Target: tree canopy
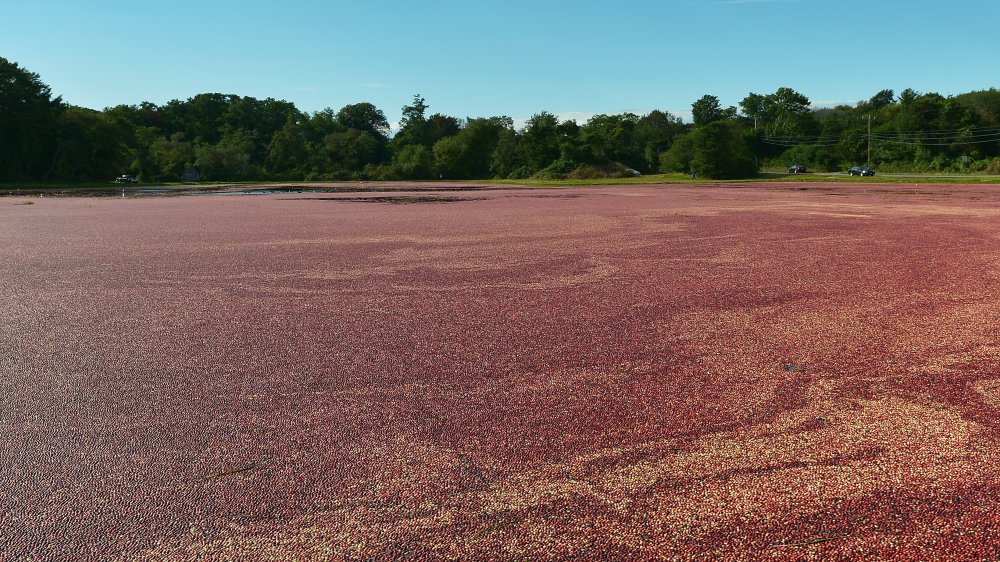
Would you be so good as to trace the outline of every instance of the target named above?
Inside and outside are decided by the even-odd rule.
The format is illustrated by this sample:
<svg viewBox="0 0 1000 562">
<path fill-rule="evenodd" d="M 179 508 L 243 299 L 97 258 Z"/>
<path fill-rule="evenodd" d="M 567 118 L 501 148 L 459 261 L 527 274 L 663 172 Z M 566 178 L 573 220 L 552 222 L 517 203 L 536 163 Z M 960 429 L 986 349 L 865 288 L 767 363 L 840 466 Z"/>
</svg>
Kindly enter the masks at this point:
<svg viewBox="0 0 1000 562">
<path fill-rule="evenodd" d="M 49 87 L 42 82 L 39 76 L 0 56 L 0 174 L 0 178 L 13 179 L 46 178 L 53 173 L 53 162 L 58 155 L 58 133 L 59 121 L 65 109 L 60 97 L 53 98 Z"/>
<path fill-rule="evenodd" d="M 461 117 L 429 112 L 430 104 L 418 93 L 405 105 L 395 134 L 383 111 L 367 101 L 307 114 L 288 101 L 207 92 L 159 105 L 147 102 L 96 110 L 66 105 L 36 74 L 0 57 L 0 181 L 65 180 L 108 180 L 124 172 L 136 175 L 143 181 L 179 181 L 185 169 L 197 168 L 202 178 L 211 181 L 279 179 L 299 180 L 541 178 L 608 176 L 664 172 L 696 173 L 703 177 L 743 177 L 755 174 L 762 163 L 784 165 L 799 163 L 816 170 L 836 170 L 867 161 L 887 171 L 985 171 L 1000 174 L 1000 92 L 992 88 L 948 97 L 936 93 L 885 89 L 856 104 L 814 109 L 808 96 L 784 86 L 769 94 L 750 93 L 735 107 L 724 107 L 717 96 L 706 94 L 691 104 L 692 124 L 664 111 L 594 115 L 584 123 L 560 119 L 549 111 L 538 111 L 517 128 L 511 116 Z"/>
</svg>

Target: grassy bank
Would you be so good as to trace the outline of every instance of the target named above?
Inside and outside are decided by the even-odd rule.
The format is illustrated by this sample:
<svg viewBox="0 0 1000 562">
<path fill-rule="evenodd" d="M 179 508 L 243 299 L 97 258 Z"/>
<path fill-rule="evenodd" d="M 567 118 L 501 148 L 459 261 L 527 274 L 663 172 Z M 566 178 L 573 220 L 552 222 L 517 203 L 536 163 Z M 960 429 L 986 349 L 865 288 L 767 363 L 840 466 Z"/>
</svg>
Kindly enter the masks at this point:
<svg viewBox="0 0 1000 562">
<path fill-rule="evenodd" d="M 677 184 L 698 184 L 773 182 L 819 183 L 882 183 L 891 184 L 910 183 L 933 184 L 1000 184 L 1000 176 L 989 175 L 899 174 L 881 174 L 871 177 L 852 177 L 843 172 L 790 174 L 782 172 L 763 172 L 758 177 L 732 180 L 714 180 L 699 178 L 692 180 L 688 174 L 656 174 L 624 178 L 571 179 L 549 180 L 533 179 L 515 180 L 503 179 L 481 180 L 465 180 L 443 183 L 501 185 L 532 187 L 556 187 L 622 185 Z M 122 185 L 105 182 L 90 182 L 0 183 L 0 195 L 107 195 L 118 194 L 124 189 L 127 194 L 139 194 L 162 190 L 166 192 L 196 191 L 217 188 L 221 185 L 247 187 L 278 184 L 306 186 L 340 182 L 303 182 L 293 181 L 261 182 L 207 182 L 199 184 L 169 182 Z M 378 181 L 370 183 L 385 184 L 395 183 Z M 427 183 L 442 184 L 428 179 Z M 421 182 L 398 182 L 403 183 L 425 183 Z"/>
</svg>

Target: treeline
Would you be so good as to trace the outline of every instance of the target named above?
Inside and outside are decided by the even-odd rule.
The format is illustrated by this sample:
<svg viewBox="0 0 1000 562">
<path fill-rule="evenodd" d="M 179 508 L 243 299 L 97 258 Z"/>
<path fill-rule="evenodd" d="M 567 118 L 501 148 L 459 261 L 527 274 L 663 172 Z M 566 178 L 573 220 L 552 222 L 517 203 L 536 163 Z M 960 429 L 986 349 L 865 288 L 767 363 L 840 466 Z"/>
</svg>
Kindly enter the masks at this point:
<svg viewBox="0 0 1000 562">
<path fill-rule="evenodd" d="M 1000 172 L 1000 93 L 993 89 L 951 97 L 885 90 L 858 105 L 813 110 L 807 97 L 786 87 L 765 95 L 751 93 L 736 107 L 722 108 L 717 97 L 708 94 L 692 104 L 693 124 L 658 109 L 642 116 L 633 114 L 597 115 L 581 125 L 544 111 L 534 115 L 519 129 L 508 116 L 461 118 L 429 112 L 426 100 L 417 94 L 402 110 L 401 125 L 393 136 L 384 112 L 367 102 L 312 113 L 302 112 L 288 101 L 204 93 L 160 106 L 150 103 L 117 106 L 100 111 L 67 105 L 35 74 L 0 57 L 0 181 L 105 181 L 125 172 L 143 181 L 329 180 L 615 177 L 660 172 L 698 173 L 701 177 L 728 178 L 754 176 L 763 165 L 804 164 L 816 170 L 835 170 L 870 160 L 872 165 L 892 170 Z"/>
</svg>

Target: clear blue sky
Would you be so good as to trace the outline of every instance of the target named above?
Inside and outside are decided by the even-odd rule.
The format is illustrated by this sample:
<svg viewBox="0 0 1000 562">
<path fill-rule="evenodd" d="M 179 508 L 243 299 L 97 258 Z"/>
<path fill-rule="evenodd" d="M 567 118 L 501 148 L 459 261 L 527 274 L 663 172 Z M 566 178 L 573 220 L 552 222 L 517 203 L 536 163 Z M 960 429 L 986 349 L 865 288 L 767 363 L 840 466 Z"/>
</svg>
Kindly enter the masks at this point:
<svg viewBox="0 0 1000 562">
<path fill-rule="evenodd" d="M 309 112 L 364 101 L 374 103 L 394 122 L 415 93 L 423 94 L 432 112 L 464 117 L 507 115 L 521 120 L 543 110 L 584 121 L 591 114 L 660 109 L 688 117 L 692 101 L 707 93 L 718 96 L 724 105 L 736 105 L 748 92 L 769 93 L 784 85 L 796 89 L 818 105 L 856 102 L 885 88 L 954 94 L 998 86 L 1000 0 L 634 0 L 606 1 L 504 0 L 345 1 L 115 0 L 0 0 L 0 55 L 35 72 L 68 103 L 98 109 L 119 104 L 162 103 L 208 91 L 284 99 Z"/>
</svg>

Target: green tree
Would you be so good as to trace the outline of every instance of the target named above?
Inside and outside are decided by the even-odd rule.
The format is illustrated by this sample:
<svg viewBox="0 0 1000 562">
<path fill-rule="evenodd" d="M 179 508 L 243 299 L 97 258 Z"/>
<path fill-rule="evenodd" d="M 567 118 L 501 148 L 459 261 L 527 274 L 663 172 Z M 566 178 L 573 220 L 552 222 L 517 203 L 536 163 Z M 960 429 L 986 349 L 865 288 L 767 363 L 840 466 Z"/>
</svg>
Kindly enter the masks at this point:
<svg viewBox="0 0 1000 562">
<path fill-rule="evenodd" d="M 178 132 L 183 133 L 184 138 L 210 144 L 217 143 L 221 138 L 221 127 L 230 105 L 237 96 L 218 93 L 202 93 L 194 96 L 184 101 L 178 100 L 171 100 L 161 110 L 167 123 L 166 133 L 171 134 Z"/>
<path fill-rule="evenodd" d="M 660 166 L 663 171 L 686 173 L 691 173 L 693 168 L 691 164 L 694 152 L 694 137 L 693 133 L 684 133 L 676 136 L 668 150 L 660 155 Z"/>
<path fill-rule="evenodd" d="M 185 139 L 184 133 L 173 133 L 170 138 L 160 137 L 153 141 L 150 150 L 152 156 L 161 175 L 166 179 L 179 180 L 184 169 L 194 164 L 196 156 L 196 146 Z"/>
<path fill-rule="evenodd" d="M 427 120 L 427 130 L 430 141 L 434 143 L 441 139 L 458 134 L 462 127 L 461 122 L 455 117 L 439 114 L 433 114 Z"/>
<path fill-rule="evenodd" d="M 756 167 L 747 145 L 747 141 L 739 124 L 732 121 L 716 121 L 676 138 L 672 146 L 661 158 L 663 168 L 678 172 L 693 172 L 704 178 L 717 179 L 730 179 L 750 177 L 756 174 Z"/>
<path fill-rule="evenodd" d="M 528 119 L 522 132 L 520 145 L 528 165 L 533 172 L 538 171 L 548 166 L 554 161 L 560 157 L 560 138 L 559 121 L 556 116 L 546 111 L 542 111 Z"/>
<path fill-rule="evenodd" d="M 750 177 L 756 174 L 755 164 L 739 125 L 733 122 L 718 121 L 694 131 L 694 148 L 691 161 L 692 168 L 700 176 L 716 179 L 729 179 Z"/>
<path fill-rule="evenodd" d="M 301 124 L 302 132 L 308 141 L 317 144 L 321 144 L 328 135 L 333 133 L 345 131 L 347 127 L 340 122 L 336 114 L 329 107 L 312 114 L 301 120 L 293 120 Z"/>
<path fill-rule="evenodd" d="M 637 131 L 640 117 L 631 113 L 611 115 L 594 115 L 581 129 L 581 143 L 586 147 L 587 161 L 598 164 L 617 162 L 635 169 L 646 169 L 646 158 Z"/>
<path fill-rule="evenodd" d="M 415 94 L 411 105 L 405 105 L 402 109 L 402 116 L 400 122 L 400 128 L 390 144 L 392 150 L 395 154 L 403 147 L 407 145 L 418 144 L 430 147 L 432 143 L 425 111 L 429 108 L 422 96 Z"/>
<path fill-rule="evenodd" d="M 366 132 L 375 139 L 383 142 L 388 141 L 389 125 L 384 113 L 371 103 L 364 102 L 345 106 L 337 113 L 336 120 L 343 128 Z"/>
<path fill-rule="evenodd" d="M 810 110 L 811 102 L 806 96 L 790 88 L 782 87 L 764 98 L 764 113 L 768 121 L 765 128 L 768 135 L 775 137 L 792 137 L 816 134 L 817 128 Z"/>
<path fill-rule="evenodd" d="M 685 131 L 686 127 L 679 118 L 672 115 L 668 112 L 654 110 L 639 119 L 635 129 L 635 140 L 641 148 L 645 166 L 636 168 L 643 172 L 654 172 L 661 168 L 658 156 L 669 148 L 674 138 Z"/>
<path fill-rule="evenodd" d="M 435 170 L 440 177 L 473 179 L 490 177 L 494 154 L 503 133 L 512 130 L 513 122 L 511 118 L 504 116 L 498 117 L 467 119 L 465 125 L 457 134 L 440 139 L 434 144 Z"/>
<path fill-rule="evenodd" d="M 434 162 L 434 170 L 439 177 L 451 179 L 466 178 L 465 163 L 468 147 L 465 140 L 456 135 L 445 137 L 437 141 L 433 146 Z"/>
<path fill-rule="evenodd" d="M 760 122 L 769 118 L 767 107 L 766 97 L 762 95 L 750 92 L 739 104 L 740 108 L 744 116 L 752 122 L 755 130 L 756 130 Z"/>
<path fill-rule="evenodd" d="M 233 96 L 224 115 L 219 131 L 222 138 L 232 130 L 245 130 L 245 137 L 254 141 L 245 147 L 250 157 L 251 168 L 256 169 L 262 168 L 267 155 L 268 146 L 274 134 L 283 127 L 289 118 L 300 121 L 307 117 L 290 102 L 268 98 L 261 100 L 255 98 Z"/>
<path fill-rule="evenodd" d="M 810 110 L 811 103 L 806 96 L 790 88 L 783 87 L 777 89 L 774 93 L 766 95 L 750 93 L 739 104 L 744 115 L 748 120 L 753 122 L 755 129 L 760 128 L 765 130 L 768 136 L 793 136 L 814 133 L 816 128 Z"/>
<path fill-rule="evenodd" d="M 522 179 L 529 177 L 533 173 L 527 163 L 527 158 L 521 147 L 519 134 L 512 129 L 506 129 L 500 132 L 497 143 L 490 160 L 490 171 L 493 177 L 499 178 Z"/>
<path fill-rule="evenodd" d="M 350 128 L 345 131 L 332 133 L 325 138 L 324 147 L 329 156 L 329 161 L 333 163 L 333 169 L 334 177 L 338 179 L 351 179 L 357 177 L 367 164 L 378 164 L 383 147 L 382 139 L 369 131 Z"/>
<path fill-rule="evenodd" d="M 735 107 L 722 108 L 719 100 L 716 96 L 707 94 L 692 104 L 692 114 L 695 127 L 703 126 L 721 120 L 731 119 L 736 116 L 736 111 Z"/>
<path fill-rule="evenodd" d="M 133 134 L 129 125 L 116 120 L 113 116 L 89 109 L 72 106 L 67 106 L 59 117 L 54 174 L 57 178 L 80 180 L 107 180 L 120 174 L 130 171 L 132 159 L 127 142 Z"/>
<path fill-rule="evenodd" d="M 59 118 L 64 108 L 60 97 L 53 97 L 50 88 L 42 82 L 39 76 L 0 56 L 0 180 L 37 179 L 45 178 L 54 170 Z"/>
<path fill-rule="evenodd" d="M 419 179 L 426 179 L 432 177 L 434 158 L 432 150 L 421 144 L 410 144 L 402 147 L 394 157 L 392 165 L 392 175 L 397 178 L 406 180 Z"/>
<path fill-rule="evenodd" d="M 465 127 L 460 131 L 459 136 L 464 142 L 467 148 L 464 166 L 465 164 L 465 178 L 487 178 L 491 176 L 492 158 L 504 132 L 513 131 L 513 120 L 505 115 L 483 118 L 467 118 Z"/>
<path fill-rule="evenodd" d="M 237 130 L 228 130 L 216 145 L 202 144 L 196 149 L 197 156 L 195 162 L 203 180 L 240 180 L 247 179 L 254 175 L 251 166 L 251 153 L 256 143 L 254 131 Z"/>
<path fill-rule="evenodd" d="M 869 109 L 873 111 L 877 111 L 893 104 L 895 100 L 894 90 L 890 89 L 884 89 L 873 96 L 868 102 Z"/>
<path fill-rule="evenodd" d="M 136 174 L 145 181 L 158 181 L 162 178 L 161 171 L 152 150 L 153 145 L 160 136 L 159 129 L 149 126 L 136 126 L 133 131 L 131 143 L 129 148 L 132 161 L 128 169 Z"/>
<path fill-rule="evenodd" d="M 269 143 L 267 152 L 266 163 L 268 174 L 274 177 L 297 179 L 303 179 L 310 170 L 310 153 L 307 140 L 308 127 L 303 123 L 289 116 L 284 126 L 274 134 Z"/>
</svg>

